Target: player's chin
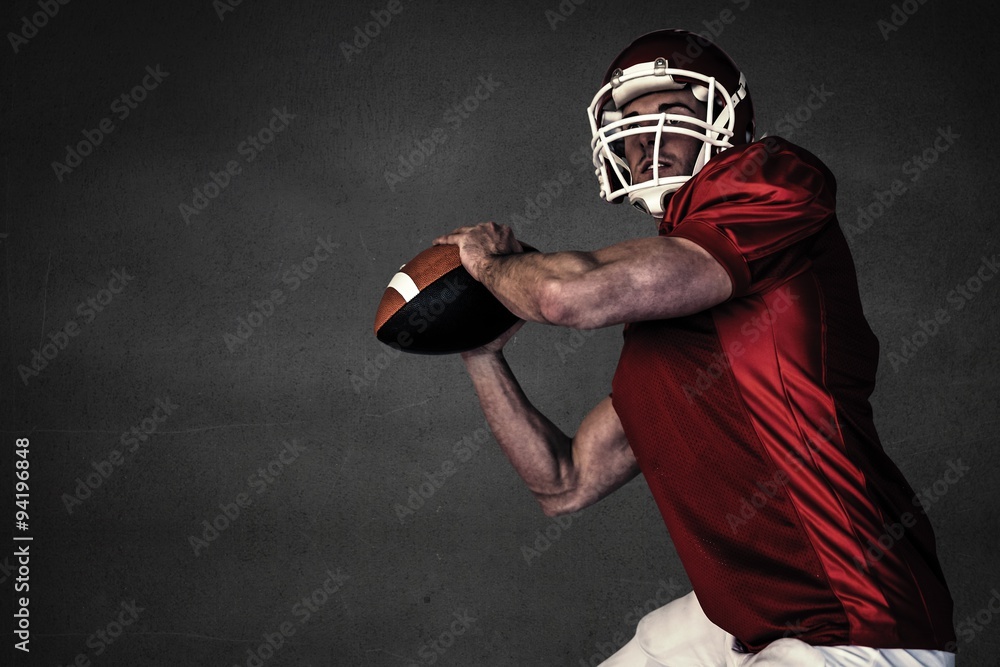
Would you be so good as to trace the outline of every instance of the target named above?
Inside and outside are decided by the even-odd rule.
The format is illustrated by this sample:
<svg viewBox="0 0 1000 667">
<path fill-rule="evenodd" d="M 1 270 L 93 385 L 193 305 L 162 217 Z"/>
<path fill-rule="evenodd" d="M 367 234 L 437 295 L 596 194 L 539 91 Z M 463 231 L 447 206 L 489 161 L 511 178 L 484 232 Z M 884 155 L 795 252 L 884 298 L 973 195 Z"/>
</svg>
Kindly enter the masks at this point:
<svg viewBox="0 0 1000 667">
<path fill-rule="evenodd" d="M 646 171 L 640 173 L 633 179 L 632 184 L 637 185 L 643 183 L 653 181 L 653 171 Z M 659 170 L 658 177 L 661 178 L 665 178 L 679 175 L 680 170 L 674 169 L 663 169 Z"/>
</svg>

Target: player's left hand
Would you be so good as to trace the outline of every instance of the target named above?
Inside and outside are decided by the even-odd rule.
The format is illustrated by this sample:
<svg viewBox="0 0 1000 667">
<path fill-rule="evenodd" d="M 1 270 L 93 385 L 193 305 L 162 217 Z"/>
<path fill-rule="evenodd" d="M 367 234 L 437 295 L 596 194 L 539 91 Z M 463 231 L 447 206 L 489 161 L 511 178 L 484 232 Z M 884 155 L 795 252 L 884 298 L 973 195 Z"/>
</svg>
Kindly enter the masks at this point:
<svg viewBox="0 0 1000 667">
<path fill-rule="evenodd" d="M 480 282 L 486 263 L 493 257 L 519 253 L 525 251 L 515 237 L 513 231 L 509 226 L 497 224 L 493 222 L 486 222 L 473 226 L 466 226 L 455 229 L 451 233 L 436 238 L 431 242 L 435 245 L 444 244 L 454 244 L 459 246 L 462 264 L 473 278 Z"/>
</svg>

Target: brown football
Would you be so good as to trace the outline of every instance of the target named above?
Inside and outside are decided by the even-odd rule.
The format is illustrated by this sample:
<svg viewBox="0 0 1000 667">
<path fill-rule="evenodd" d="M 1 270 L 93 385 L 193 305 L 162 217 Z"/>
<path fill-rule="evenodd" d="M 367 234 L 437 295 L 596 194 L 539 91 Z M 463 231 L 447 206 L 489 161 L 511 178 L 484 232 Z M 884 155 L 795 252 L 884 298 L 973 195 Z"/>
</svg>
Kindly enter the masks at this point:
<svg viewBox="0 0 1000 667">
<path fill-rule="evenodd" d="M 403 265 L 390 281 L 379 303 L 373 330 L 380 341 L 402 351 L 420 354 L 449 354 L 474 349 L 495 339 L 518 320 L 484 285 L 472 278 L 461 263 L 458 246 L 453 244 L 431 246 Z M 535 249 L 524 246 L 526 251 Z"/>
</svg>

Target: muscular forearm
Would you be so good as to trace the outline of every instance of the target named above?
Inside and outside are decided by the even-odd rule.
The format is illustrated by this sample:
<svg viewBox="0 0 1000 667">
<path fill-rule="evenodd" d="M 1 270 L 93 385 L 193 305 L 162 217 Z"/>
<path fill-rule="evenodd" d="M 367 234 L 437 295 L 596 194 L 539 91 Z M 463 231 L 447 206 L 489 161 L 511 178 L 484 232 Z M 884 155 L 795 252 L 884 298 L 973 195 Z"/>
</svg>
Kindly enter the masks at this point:
<svg viewBox="0 0 1000 667">
<path fill-rule="evenodd" d="M 481 282 L 510 310 L 524 320 L 588 329 L 623 323 L 678 317 L 700 312 L 723 302 L 733 294 L 735 274 L 744 275 L 739 269 L 726 268 L 714 255 L 696 243 L 685 238 L 659 236 L 629 240 L 592 252 L 575 251 L 551 253 L 523 252 L 524 246 L 515 239 L 511 229 L 491 222 L 459 229 L 433 240 L 435 244 L 452 243 L 458 244 L 462 262 L 473 278 Z"/>
<path fill-rule="evenodd" d="M 675 317 L 702 311 L 723 301 L 731 294 L 732 284 L 726 270 L 709 254 L 691 241 L 663 237 L 627 241 L 593 252 L 521 253 L 487 256 L 478 262 L 475 275 L 511 310 L 523 319 L 576 328 L 591 329 L 626 322 Z"/>
<path fill-rule="evenodd" d="M 562 324 L 555 315 L 558 310 L 556 301 L 557 289 L 571 279 L 578 278 L 597 266 L 591 253 L 571 251 L 544 254 L 536 252 L 519 253 L 486 258 L 478 268 L 479 280 L 510 310 L 522 319 L 549 324 Z"/>
<path fill-rule="evenodd" d="M 572 440 L 536 409 L 527 399 L 501 352 L 475 352 L 463 354 L 462 357 L 479 398 L 482 408 L 497 441 L 521 477 L 535 494 L 542 497 L 562 493 L 573 486 Z"/>
</svg>

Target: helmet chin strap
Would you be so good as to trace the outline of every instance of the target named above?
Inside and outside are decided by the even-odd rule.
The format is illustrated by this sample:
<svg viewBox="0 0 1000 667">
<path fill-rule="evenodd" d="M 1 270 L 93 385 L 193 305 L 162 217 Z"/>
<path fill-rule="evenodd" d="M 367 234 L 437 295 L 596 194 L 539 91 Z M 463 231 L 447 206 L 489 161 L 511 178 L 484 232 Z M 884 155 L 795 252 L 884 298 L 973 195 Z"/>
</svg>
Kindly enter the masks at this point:
<svg viewBox="0 0 1000 667">
<path fill-rule="evenodd" d="M 679 189 L 684 182 L 676 182 L 667 184 L 642 188 L 628 193 L 629 202 L 638 209 L 658 219 L 662 218 L 665 212 L 667 196 Z M 691 177 L 684 177 L 685 181 Z"/>
</svg>

